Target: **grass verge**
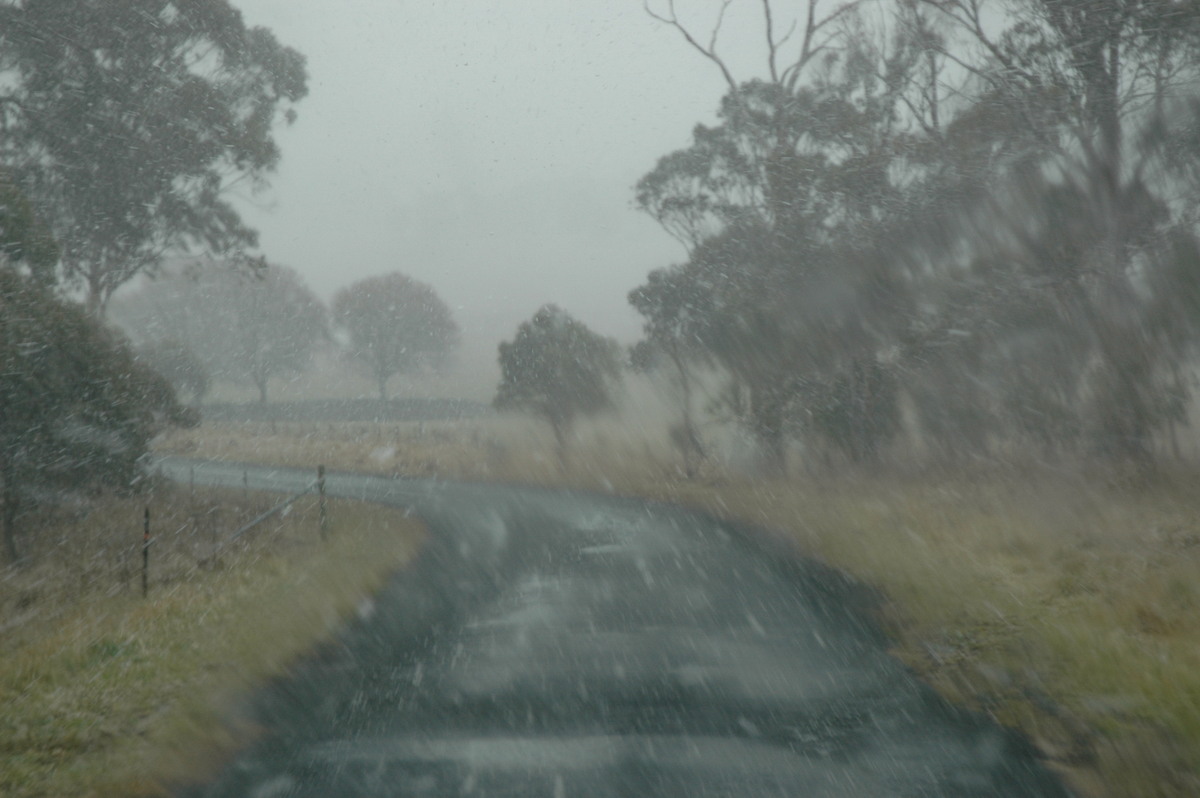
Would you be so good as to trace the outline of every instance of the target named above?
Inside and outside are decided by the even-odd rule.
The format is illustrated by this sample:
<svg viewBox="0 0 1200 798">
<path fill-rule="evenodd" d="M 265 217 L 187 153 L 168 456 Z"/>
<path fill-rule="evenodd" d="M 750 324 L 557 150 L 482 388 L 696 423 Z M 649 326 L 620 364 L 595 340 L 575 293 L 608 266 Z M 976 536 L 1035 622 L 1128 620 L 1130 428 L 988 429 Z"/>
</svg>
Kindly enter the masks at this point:
<svg viewBox="0 0 1200 798">
<path fill-rule="evenodd" d="M 276 498 L 206 490 L 199 499 L 179 488 L 156 492 L 152 498 L 156 526 L 149 599 L 143 599 L 129 546 L 100 545 L 99 553 L 59 523 L 38 531 L 53 544 L 29 568 L 5 572 L 0 597 L 5 620 L 0 639 L 0 794 L 21 798 L 37 796 L 144 796 L 164 794 L 163 783 L 201 776 L 255 736 L 254 728 L 230 726 L 240 699 L 326 637 L 396 569 L 408 562 L 418 549 L 424 531 L 399 510 L 331 500 L 329 541 L 320 540 L 313 501 L 301 500 L 285 518 L 271 521 L 218 551 L 213 525 L 222 524 L 226 533 Z M 141 503 L 110 503 L 73 524 L 91 531 L 87 538 L 107 542 L 114 536 L 96 530 L 140 530 Z M 54 559 L 67 557 L 77 564 L 72 570 Z M 115 568 L 95 568 L 94 561 L 116 562 Z"/>
<path fill-rule="evenodd" d="M 975 708 L 1027 733 L 1081 794 L 1098 796 L 1187 796 L 1200 794 L 1200 498 L 1196 475 L 1160 475 L 1148 483 L 1100 486 L 1082 479 L 1041 474 L 1039 480 L 1006 471 L 947 476 L 934 480 L 877 476 L 826 483 L 732 483 L 704 486 L 673 484 L 660 495 L 731 517 L 790 532 L 804 550 L 880 589 L 886 600 L 881 611 L 901 657 L 951 700 Z"/>
<path fill-rule="evenodd" d="M 603 435 L 578 450 L 566 472 L 555 467 L 550 441 L 528 429 L 491 421 L 471 424 L 209 425 L 166 442 L 168 449 L 202 456 L 301 465 L 322 461 L 332 468 L 584 487 L 685 503 L 726 518 L 785 531 L 808 553 L 878 588 L 885 599 L 880 613 L 895 642 L 895 653 L 950 699 L 988 714 L 1028 734 L 1082 796 L 1176 798 L 1200 795 L 1200 475 L 1193 466 L 1135 479 L 1038 467 L 977 467 L 952 473 L 881 473 L 771 480 L 742 478 L 713 468 L 699 481 L 683 481 L 671 457 L 635 438 Z"/>
</svg>

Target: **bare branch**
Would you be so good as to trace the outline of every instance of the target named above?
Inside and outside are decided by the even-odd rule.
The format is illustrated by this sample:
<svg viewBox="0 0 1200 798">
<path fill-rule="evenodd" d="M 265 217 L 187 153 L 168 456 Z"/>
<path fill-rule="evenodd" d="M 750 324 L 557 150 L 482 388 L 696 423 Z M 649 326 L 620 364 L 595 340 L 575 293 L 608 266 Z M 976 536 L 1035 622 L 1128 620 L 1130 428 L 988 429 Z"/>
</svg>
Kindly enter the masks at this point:
<svg viewBox="0 0 1200 798">
<path fill-rule="evenodd" d="M 762 0 L 768 50 L 768 62 L 769 70 L 772 82 L 778 83 L 779 79 L 776 62 L 777 50 L 777 44 L 774 39 L 773 30 L 773 21 L 770 0 Z"/>
<path fill-rule="evenodd" d="M 676 14 L 674 0 L 668 0 L 668 15 L 659 14 L 651 9 L 648 0 L 643 0 L 643 8 L 650 17 L 674 28 L 680 33 L 687 43 L 718 67 L 731 90 L 736 90 L 737 84 L 724 61 L 716 52 L 716 43 L 725 13 L 732 0 L 723 0 L 720 12 L 711 34 L 708 47 L 701 45 L 692 34 L 679 20 Z"/>
<path fill-rule="evenodd" d="M 793 89 L 803 69 L 820 53 L 829 49 L 838 37 L 838 33 L 831 33 L 820 40 L 819 44 L 814 45 L 817 35 L 825 28 L 836 22 L 862 4 L 863 0 L 847 0 L 824 17 L 818 18 L 816 12 L 820 0 L 808 0 L 804 31 L 799 55 L 796 60 L 782 71 L 779 81 L 789 89 Z"/>
<path fill-rule="evenodd" d="M 722 25 L 725 14 L 732 0 L 723 0 L 722 5 L 719 12 L 710 37 L 709 46 L 709 51 L 715 55 L 716 42 Z"/>
<path fill-rule="evenodd" d="M 981 8 L 979 0 L 951 0 L 947 2 L 936 2 L 936 0 L 920 0 L 925 4 L 939 11 L 957 26 L 967 31 L 1009 74 L 1018 76 L 1029 85 L 1036 85 L 1036 77 L 1016 64 L 985 31 L 981 17 Z M 961 66 L 965 66 L 960 59 L 953 59 Z"/>
</svg>

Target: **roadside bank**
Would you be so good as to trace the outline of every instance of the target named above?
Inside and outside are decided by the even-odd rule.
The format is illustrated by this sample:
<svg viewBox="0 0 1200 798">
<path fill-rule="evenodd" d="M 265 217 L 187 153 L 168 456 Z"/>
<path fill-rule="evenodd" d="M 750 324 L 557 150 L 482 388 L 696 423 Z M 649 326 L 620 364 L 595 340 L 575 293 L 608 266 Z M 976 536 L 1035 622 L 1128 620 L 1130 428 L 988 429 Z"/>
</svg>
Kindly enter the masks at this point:
<svg viewBox="0 0 1200 798">
<path fill-rule="evenodd" d="M 107 550 L 121 562 L 118 581 L 93 577 L 94 586 L 80 587 L 75 571 L 57 581 L 47 578 L 70 568 L 53 561 L 5 574 L 3 604 L 8 621 L 22 613 L 20 624 L 7 623 L 0 638 L 0 793 L 10 797 L 164 795 L 166 783 L 188 780 L 219 764 L 256 737 L 254 725 L 238 721 L 240 704 L 259 685 L 279 675 L 334 632 L 396 570 L 412 560 L 422 544 L 424 529 L 401 511 L 351 502 L 329 501 L 327 539 L 321 539 L 315 498 L 299 501 L 283 516 L 221 547 L 208 523 L 229 532 L 279 500 L 277 496 L 166 487 L 152 496 L 156 533 L 148 598 L 142 597 L 128 547 Z M 104 528 L 137 529 L 142 504 L 140 500 L 108 504 L 80 523 L 94 529 L 98 540 L 112 540 Z M 167 554 L 172 534 L 182 541 L 173 555 Z M 88 559 L 76 540 L 72 559 Z"/>
</svg>

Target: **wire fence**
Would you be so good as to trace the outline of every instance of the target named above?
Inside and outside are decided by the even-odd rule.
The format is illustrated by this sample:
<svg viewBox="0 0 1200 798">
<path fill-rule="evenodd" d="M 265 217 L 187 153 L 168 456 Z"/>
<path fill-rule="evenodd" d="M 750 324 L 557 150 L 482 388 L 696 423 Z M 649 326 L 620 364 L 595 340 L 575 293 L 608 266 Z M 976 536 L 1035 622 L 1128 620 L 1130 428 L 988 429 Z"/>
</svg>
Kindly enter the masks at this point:
<svg viewBox="0 0 1200 798">
<path fill-rule="evenodd" d="M 182 479 L 154 487 L 142 501 L 112 497 L 83 505 L 65 504 L 26 520 L 27 558 L 19 565 L 0 567 L 0 645 L 23 637 L 24 632 L 87 603 L 126 594 L 154 600 L 193 578 L 200 571 L 221 570 L 253 552 L 287 552 L 316 544 L 327 539 L 328 514 L 325 505 L 323 468 L 317 470 L 316 479 L 289 495 L 253 490 L 244 478 L 241 489 L 195 488 L 185 472 Z"/>
<path fill-rule="evenodd" d="M 230 534 L 224 542 L 220 541 L 215 519 L 210 518 L 209 527 L 212 538 L 212 559 L 216 560 L 224 546 L 231 544 L 269 520 L 285 512 L 300 499 L 315 492 L 318 497 L 318 530 L 323 541 L 327 537 L 328 520 L 325 485 L 325 469 L 323 465 L 317 465 L 317 478 L 297 492 L 289 495 Z M 151 511 L 148 505 L 144 511 L 144 518 L 142 548 L 142 594 L 144 598 L 148 597 L 149 591 L 150 550 L 155 540 L 151 535 Z M 191 496 L 195 496 L 195 476 L 192 468 L 189 481 Z M 243 472 L 243 497 L 248 493 L 248 476 Z M 211 516 L 220 510 L 219 505 L 209 508 L 207 515 Z"/>
</svg>

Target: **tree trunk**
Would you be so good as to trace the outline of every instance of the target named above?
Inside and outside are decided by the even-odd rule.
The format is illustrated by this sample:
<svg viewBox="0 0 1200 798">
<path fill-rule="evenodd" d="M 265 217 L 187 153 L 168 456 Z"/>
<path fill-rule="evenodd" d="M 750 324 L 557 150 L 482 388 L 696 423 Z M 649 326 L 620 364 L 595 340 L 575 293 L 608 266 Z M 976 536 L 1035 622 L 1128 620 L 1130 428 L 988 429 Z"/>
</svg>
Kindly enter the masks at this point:
<svg viewBox="0 0 1200 798">
<path fill-rule="evenodd" d="M 698 470 L 698 462 L 704 460 L 706 455 L 695 426 L 692 410 L 692 388 L 686 364 L 676 347 L 671 347 L 670 356 L 678 372 L 682 395 L 681 399 L 682 409 L 682 440 L 685 474 L 688 479 L 694 478 Z"/>
<path fill-rule="evenodd" d="M 556 445 L 556 454 L 560 471 L 565 471 L 567 464 L 567 446 L 565 422 L 561 419 L 557 418 L 551 418 L 550 423 L 555 437 Z"/>
<path fill-rule="evenodd" d="M 103 321 L 106 315 L 108 302 L 111 296 L 111 291 L 105 284 L 103 273 L 98 264 L 92 263 L 88 269 L 86 277 L 87 289 L 85 300 L 85 308 L 89 316 L 96 321 Z"/>
</svg>

